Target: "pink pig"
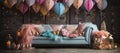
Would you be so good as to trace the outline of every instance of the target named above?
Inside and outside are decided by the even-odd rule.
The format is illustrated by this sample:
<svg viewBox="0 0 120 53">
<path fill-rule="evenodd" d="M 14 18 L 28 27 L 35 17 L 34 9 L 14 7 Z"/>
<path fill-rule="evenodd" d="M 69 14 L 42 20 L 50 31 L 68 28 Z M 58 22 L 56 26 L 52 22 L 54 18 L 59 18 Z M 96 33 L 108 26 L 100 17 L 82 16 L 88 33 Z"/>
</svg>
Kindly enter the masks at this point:
<svg viewBox="0 0 120 53">
<path fill-rule="evenodd" d="M 34 26 L 35 25 L 23 25 L 21 28 L 20 33 L 21 31 L 21 39 L 18 45 L 18 48 L 16 49 L 31 49 L 32 47 L 32 43 L 31 45 L 33 37 L 35 36 L 38 31 L 37 30 Z"/>
</svg>

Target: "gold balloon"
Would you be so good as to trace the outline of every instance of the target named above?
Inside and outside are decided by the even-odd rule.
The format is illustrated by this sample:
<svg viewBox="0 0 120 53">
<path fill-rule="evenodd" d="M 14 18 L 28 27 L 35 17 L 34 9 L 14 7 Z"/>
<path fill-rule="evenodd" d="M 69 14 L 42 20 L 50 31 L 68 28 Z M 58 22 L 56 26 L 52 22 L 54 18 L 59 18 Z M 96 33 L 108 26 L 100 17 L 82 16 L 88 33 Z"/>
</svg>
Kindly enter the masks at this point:
<svg viewBox="0 0 120 53">
<path fill-rule="evenodd" d="M 7 47 L 10 48 L 11 46 L 11 41 L 9 39 L 6 43 Z"/>
<path fill-rule="evenodd" d="M 69 8 L 66 4 L 65 6 L 65 9 L 64 14 L 68 12 Z"/>
<path fill-rule="evenodd" d="M 4 3 L 5 6 L 9 8 L 11 8 L 12 7 L 10 3 L 9 4 L 8 0 L 5 0 Z"/>
<path fill-rule="evenodd" d="M 40 9 L 40 7 L 38 3 L 35 3 L 32 7 L 35 13 L 38 13 Z"/>
<path fill-rule="evenodd" d="M 27 4 L 26 4 L 22 2 L 17 5 L 17 9 L 24 14 L 25 13 L 28 11 L 28 7 Z"/>
<path fill-rule="evenodd" d="M 9 4 L 10 2 L 11 7 L 15 5 L 17 2 L 17 0 L 8 0 Z"/>
<path fill-rule="evenodd" d="M 43 16 L 47 15 L 48 11 L 45 6 L 41 5 L 40 7 L 40 11 Z"/>
<path fill-rule="evenodd" d="M 83 0 L 74 0 L 74 3 L 73 4 L 76 9 L 78 9 L 82 6 L 83 2 Z"/>
</svg>

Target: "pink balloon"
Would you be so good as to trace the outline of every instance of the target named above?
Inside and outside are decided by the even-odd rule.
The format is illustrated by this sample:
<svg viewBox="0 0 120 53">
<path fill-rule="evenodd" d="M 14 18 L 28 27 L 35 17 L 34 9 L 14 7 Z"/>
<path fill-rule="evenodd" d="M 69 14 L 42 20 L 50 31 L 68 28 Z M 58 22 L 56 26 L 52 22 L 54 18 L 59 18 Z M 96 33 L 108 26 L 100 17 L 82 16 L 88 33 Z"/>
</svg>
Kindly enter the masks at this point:
<svg viewBox="0 0 120 53">
<path fill-rule="evenodd" d="M 67 0 L 54 0 L 52 1 L 59 2 L 67 2 Z"/>
<path fill-rule="evenodd" d="M 40 9 L 40 7 L 38 3 L 35 3 L 32 7 L 35 13 L 38 13 Z"/>
<path fill-rule="evenodd" d="M 10 6 L 14 6 L 17 2 L 17 0 L 8 0 L 8 2 L 12 5 Z"/>
<path fill-rule="evenodd" d="M 93 8 L 93 4 L 94 5 L 92 0 L 85 0 L 85 1 L 84 5 L 86 10 L 89 12 L 91 12 L 89 11 Z"/>
<path fill-rule="evenodd" d="M 28 8 L 28 5 L 26 3 L 20 2 L 22 3 L 19 3 L 17 7 L 19 11 L 23 13 L 23 14 L 27 12 Z"/>
<path fill-rule="evenodd" d="M 52 0 L 45 0 L 45 6 L 49 12 L 53 7 L 54 5 L 54 1 Z"/>
<path fill-rule="evenodd" d="M 28 9 L 28 5 L 23 5 L 23 13 L 22 11 L 23 14 L 26 13 Z"/>
<path fill-rule="evenodd" d="M 26 1 L 24 0 L 17 0 L 17 3 L 24 2 Z"/>
<path fill-rule="evenodd" d="M 58 2 L 62 2 L 62 0 L 55 0 Z"/>
<path fill-rule="evenodd" d="M 44 3 L 44 0 L 36 0 L 39 5 L 40 3 L 40 5 Z"/>
<path fill-rule="evenodd" d="M 71 7 L 72 3 L 73 5 L 74 0 L 68 0 L 65 2 L 68 7 Z"/>
<path fill-rule="evenodd" d="M 96 4 L 97 3 L 101 0 L 95 0 Z"/>
<path fill-rule="evenodd" d="M 63 2 L 67 2 L 67 0 L 63 0 Z"/>
<path fill-rule="evenodd" d="M 68 0 L 56 0 L 54 1 L 61 2 L 66 2 Z"/>
<path fill-rule="evenodd" d="M 59 0 L 54 0 L 56 2 Z"/>
<path fill-rule="evenodd" d="M 107 4 L 107 0 L 101 0 L 97 3 L 97 7 L 101 10 L 105 10 L 103 9 L 107 8 L 108 2 Z"/>
<path fill-rule="evenodd" d="M 35 0 L 26 0 L 26 2 L 29 7 L 33 5 L 35 2 Z"/>
</svg>

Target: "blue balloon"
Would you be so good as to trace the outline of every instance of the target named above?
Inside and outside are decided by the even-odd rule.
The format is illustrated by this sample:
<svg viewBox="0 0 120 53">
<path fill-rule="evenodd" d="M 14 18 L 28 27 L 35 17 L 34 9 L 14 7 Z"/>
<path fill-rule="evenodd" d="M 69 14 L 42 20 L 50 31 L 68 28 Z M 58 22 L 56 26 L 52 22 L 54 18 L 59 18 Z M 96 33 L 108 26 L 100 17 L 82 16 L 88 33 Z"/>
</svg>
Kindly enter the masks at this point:
<svg viewBox="0 0 120 53">
<path fill-rule="evenodd" d="M 65 6 L 61 3 L 59 2 L 55 4 L 54 8 L 54 12 L 59 16 L 60 16 L 64 13 L 65 9 Z"/>
</svg>

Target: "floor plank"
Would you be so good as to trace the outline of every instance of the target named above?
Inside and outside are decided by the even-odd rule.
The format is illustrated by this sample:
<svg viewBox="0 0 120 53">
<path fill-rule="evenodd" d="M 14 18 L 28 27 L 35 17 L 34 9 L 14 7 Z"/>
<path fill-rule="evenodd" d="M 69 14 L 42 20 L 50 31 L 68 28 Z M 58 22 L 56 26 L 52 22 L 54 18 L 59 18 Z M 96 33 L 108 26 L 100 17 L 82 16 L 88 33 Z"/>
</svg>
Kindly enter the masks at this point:
<svg viewBox="0 0 120 53">
<path fill-rule="evenodd" d="M 92 49 L 88 49 L 84 48 L 86 49 L 82 48 L 36 48 L 38 49 L 25 50 L 0 50 L 0 53 L 120 53 L 120 48 L 115 49 L 111 50 L 98 50 Z"/>
</svg>

